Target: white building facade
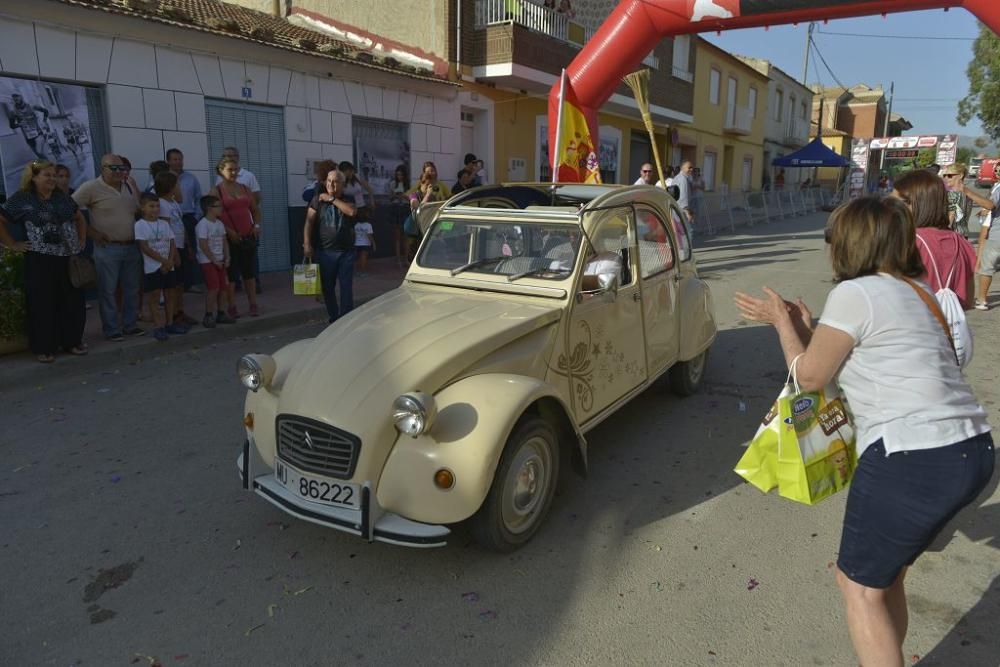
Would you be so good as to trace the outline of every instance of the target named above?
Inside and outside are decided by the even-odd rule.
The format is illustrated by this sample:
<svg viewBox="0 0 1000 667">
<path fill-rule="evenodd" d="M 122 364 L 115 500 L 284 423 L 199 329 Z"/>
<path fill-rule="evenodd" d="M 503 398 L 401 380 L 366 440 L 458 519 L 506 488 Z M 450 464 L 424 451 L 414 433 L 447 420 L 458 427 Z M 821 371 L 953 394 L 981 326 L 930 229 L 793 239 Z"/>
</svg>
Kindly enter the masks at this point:
<svg viewBox="0 0 1000 667">
<path fill-rule="evenodd" d="M 105 151 L 129 157 L 140 187 L 147 185 L 146 165 L 164 158 L 166 149 L 177 148 L 184 152 L 186 169 L 198 176 L 205 192 L 215 181 L 214 167 L 225 145 L 240 148 L 242 165 L 256 174 L 262 188 L 265 235 L 261 249 L 261 271 L 284 270 L 298 257 L 304 207 L 302 188 L 312 179 L 311 164 L 318 160 L 352 161 L 378 182 L 399 163 L 408 163 L 412 182 L 424 161 L 434 161 L 442 174 L 453 173 L 461 166 L 459 139 L 460 109 L 457 86 L 435 77 L 430 71 L 407 71 L 369 60 L 355 62 L 282 48 L 261 40 L 230 37 L 213 30 L 160 21 L 130 13 L 119 3 L 114 11 L 56 0 L 7 0 L 0 8 L 0 78 L 85 87 L 94 161 Z M 281 20 L 251 11 L 249 19 L 266 23 Z"/>
<path fill-rule="evenodd" d="M 810 116 L 812 112 L 813 91 L 767 60 L 742 56 L 736 56 L 768 77 L 768 100 L 764 133 L 764 163 L 769 182 L 773 184 L 777 169 L 771 166 L 772 161 L 793 152 L 809 143 Z M 784 175 L 786 187 L 812 177 L 811 169 L 786 169 Z"/>
</svg>

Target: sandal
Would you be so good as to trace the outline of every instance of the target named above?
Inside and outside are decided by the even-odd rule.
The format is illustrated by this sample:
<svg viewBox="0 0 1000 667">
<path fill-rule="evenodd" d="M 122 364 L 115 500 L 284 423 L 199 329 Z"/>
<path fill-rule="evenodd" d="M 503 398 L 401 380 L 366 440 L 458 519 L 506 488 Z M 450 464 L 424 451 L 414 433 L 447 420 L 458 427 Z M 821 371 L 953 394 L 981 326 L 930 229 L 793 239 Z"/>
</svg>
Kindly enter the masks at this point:
<svg viewBox="0 0 1000 667">
<path fill-rule="evenodd" d="M 54 363 L 55 359 L 54 355 L 40 354 L 42 355 L 37 355 L 37 361 L 41 363 Z"/>
<path fill-rule="evenodd" d="M 87 355 L 89 351 L 88 346 L 84 343 L 81 344 L 73 347 L 68 351 L 72 354 L 78 356 L 82 356 Z"/>
</svg>

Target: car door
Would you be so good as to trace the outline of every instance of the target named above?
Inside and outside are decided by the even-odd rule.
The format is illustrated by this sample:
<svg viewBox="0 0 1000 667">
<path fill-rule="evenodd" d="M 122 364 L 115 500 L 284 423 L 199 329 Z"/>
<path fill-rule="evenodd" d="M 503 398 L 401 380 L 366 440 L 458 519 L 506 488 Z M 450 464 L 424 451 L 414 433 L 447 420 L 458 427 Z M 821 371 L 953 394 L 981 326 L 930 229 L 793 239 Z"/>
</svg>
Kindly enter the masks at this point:
<svg viewBox="0 0 1000 667">
<path fill-rule="evenodd" d="M 580 424 L 586 422 L 644 383 L 647 374 L 641 307 L 641 296 L 636 263 L 631 250 L 634 246 L 634 217 L 631 207 L 619 207 L 590 213 L 599 218 L 589 225 L 589 242 L 584 243 L 585 261 L 600 256 L 618 255 L 622 261 L 617 291 L 598 292 L 586 289 L 586 276 L 580 276 L 569 322 L 568 345 L 558 360 L 559 373 L 568 376 L 575 413 Z"/>
<path fill-rule="evenodd" d="M 677 360 L 679 349 L 679 330 L 677 310 L 677 284 L 680 279 L 679 265 L 680 259 L 673 237 L 661 214 L 652 208 L 640 205 L 636 209 L 636 233 L 638 248 L 639 277 L 641 285 L 643 325 L 646 343 L 649 374 L 654 377 Z"/>
</svg>

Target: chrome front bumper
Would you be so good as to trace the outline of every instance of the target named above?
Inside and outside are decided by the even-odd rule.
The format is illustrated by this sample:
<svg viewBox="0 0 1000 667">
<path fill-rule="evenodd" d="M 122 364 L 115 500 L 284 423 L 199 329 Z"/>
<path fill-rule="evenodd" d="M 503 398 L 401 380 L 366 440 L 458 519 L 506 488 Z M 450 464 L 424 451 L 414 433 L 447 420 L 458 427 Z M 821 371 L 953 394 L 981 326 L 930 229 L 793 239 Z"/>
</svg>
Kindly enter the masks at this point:
<svg viewBox="0 0 1000 667">
<path fill-rule="evenodd" d="M 444 526 L 415 522 L 391 513 L 382 512 L 375 504 L 371 482 L 365 482 L 361 487 L 361 510 L 338 508 L 302 500 L 291 493 L 277 481 L 272 470 L 261 464 L 266 471 L 258 476 L 250 463 L 256 454 L 249 440 L 245 440 L 242 452 L 236 461 L 243 488 L 254 492 L 285 512 L 300 519 L 355 535 L 369 542 L 375 541 L 404 546 L 424 548 L 444 546 L 450 530 Z"/>
</svg>

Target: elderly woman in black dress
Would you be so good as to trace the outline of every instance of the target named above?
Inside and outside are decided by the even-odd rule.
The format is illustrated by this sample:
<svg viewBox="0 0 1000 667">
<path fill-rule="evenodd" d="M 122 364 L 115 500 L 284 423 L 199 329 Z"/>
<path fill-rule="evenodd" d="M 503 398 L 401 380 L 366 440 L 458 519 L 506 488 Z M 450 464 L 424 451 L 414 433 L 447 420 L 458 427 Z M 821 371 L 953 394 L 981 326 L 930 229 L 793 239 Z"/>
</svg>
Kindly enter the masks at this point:
<svg viewBox="0 0 1000 667">
<path fill-rule="evenodd" d="M 82 251 L 86 238 L 86 223 L 74 200 L 56 186 L 55 164 L 44 160 L 37 160 L 28 164 L 22 177 L 19 190 L 8 199 L 0 210 L 0 242 L 15 252 L 26 252 L 25 275 L 29 346 L 40 362 L 51 363 L 58 348 L 75 355 L 87 354 L 87 349 L 82 339 L 85 322 L 85 308 L 82 290 L 75 288 L 70 281 L 69 259 Z M 15 241 L 7 229 L 8 225 L 22 226 L 28 241 Z"/>
</svg>

